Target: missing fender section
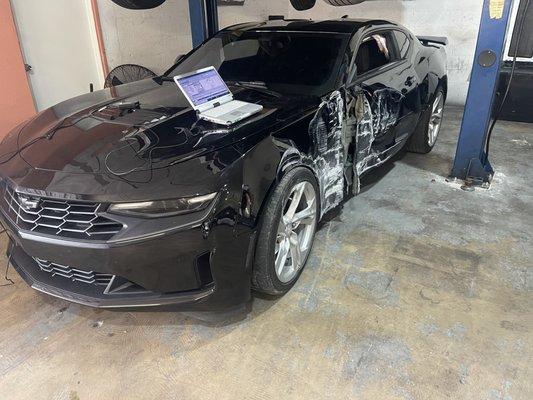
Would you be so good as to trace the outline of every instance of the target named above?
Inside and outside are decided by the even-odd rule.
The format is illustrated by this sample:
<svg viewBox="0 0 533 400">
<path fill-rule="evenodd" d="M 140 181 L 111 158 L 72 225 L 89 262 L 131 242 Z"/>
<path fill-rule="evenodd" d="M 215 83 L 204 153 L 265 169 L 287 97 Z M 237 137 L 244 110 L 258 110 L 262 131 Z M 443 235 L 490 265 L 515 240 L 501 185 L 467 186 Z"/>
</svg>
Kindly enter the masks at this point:
<svg viewBox="0 0 533 400">
<path fill-rule="evenodd" d="M 344 196 L 344 160 L 343 127 L 344 102 L 341 93 L 337 91 L 324 99 L 309 126 L 309 133 L 313 140 L 314 144 L 313 166 L 318 180 L 321 198 L 321 215 L 332 209 L 340 204 Z"/>
<path fill-rule="evenodd" d="M 356 146 L 358 157 L 357 156 L 356 169 L 357 175 L 360 176 L 369 166 L 374 157 L 372 150 L 372 146 L 376 136 L 374 127 L 372 110 L 369 101 L 363 93 L 360 93 L 357 98 L 356 105 L 356 117 L 358 122 L 356 132 Z"/>
</svg>

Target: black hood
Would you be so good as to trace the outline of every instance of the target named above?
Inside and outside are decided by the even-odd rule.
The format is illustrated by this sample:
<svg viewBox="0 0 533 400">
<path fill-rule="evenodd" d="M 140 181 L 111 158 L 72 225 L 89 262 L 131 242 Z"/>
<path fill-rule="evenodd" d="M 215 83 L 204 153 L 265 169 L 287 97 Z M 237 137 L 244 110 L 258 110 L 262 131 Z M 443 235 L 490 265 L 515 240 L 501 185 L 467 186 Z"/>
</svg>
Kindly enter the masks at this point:
<svg viewBox="0 0 533 400">
<path fill-rule="evenodd" d="M 76 98 L 60 104 L 42 113 L 20 131 L 17 142 L 21 156 L 32 168 L 80 174 L 87 173 L 122 175 L 130 171 L 139 171 L 156 168 L 160 168 L 211 152 L 255 134 L 275 130 L 277 125 L 297 116 L 302 111 L 317 103 L 316 99 L 288 96 L 266 91 L 236 87 L 231 87 L 236 99 L 264 105 L 264 112 L 238 124 L 230 129 L 198 119 L 195 112 L 173 82 L 160 81 L 156 78 L 114 88 Z"/>
<path fill-rule="evenodd" d="M 258 89 L 230 87 L 236 99 L 263 105 L 263 112 L 229 128 L 200 120 L 174 83 L 153 78 L 88 94 L 66 101 L 44 111 L 21 128 L 17 128 L 4 138 L 0 146 L 0 175 L 7 178 L 15 186 L 38 195 L 67 196 L 101 201 L 134 200 L 148 199 L 156 192 L 160 198 L 171 198 L 177 195 L 185 196 L 215 190 L 224 180 L 225 170 L 259 142 L 307 114 L 319 104 L 319 98 L 283 95 Z M 119 108 L 125 104 L 131 105 L 131 109 Z"/>
</svg>

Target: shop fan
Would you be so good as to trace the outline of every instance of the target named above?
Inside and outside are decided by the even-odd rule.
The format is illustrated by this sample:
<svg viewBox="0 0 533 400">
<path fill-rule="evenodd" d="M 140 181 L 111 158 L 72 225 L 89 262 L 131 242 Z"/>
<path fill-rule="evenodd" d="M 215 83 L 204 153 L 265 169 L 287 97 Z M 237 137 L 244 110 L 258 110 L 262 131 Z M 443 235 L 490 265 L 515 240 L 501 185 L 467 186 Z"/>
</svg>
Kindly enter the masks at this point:
<svg viewBox="0 0 533 400">
<path fill-rule="evenodd" d="M 105 79 L 104 87 L 107 88 L 117 86 L 124 84 L 129 83 L 156 76 L 154 72 L 149 69 L 139 65 L 131 64 L 124 64 L 113 69 Z"/>
</svg>

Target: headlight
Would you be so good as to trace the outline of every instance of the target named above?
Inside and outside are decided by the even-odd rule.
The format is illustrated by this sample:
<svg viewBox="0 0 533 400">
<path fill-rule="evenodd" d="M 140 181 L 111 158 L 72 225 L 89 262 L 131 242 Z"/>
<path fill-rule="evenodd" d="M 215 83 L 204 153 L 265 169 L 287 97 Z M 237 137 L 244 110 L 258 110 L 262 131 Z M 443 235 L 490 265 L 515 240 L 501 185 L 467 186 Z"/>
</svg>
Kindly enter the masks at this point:
<svg viewBox="0 0 533 400">
<path fill-rule="evenodd" d="M 116 214 L 149 218 L 165 217 L 189 213 L 200 211 L 208 207 L 217 195 L 215 192 L 211 194 L 194 197 L 169 200 L 152 201 L 129 203 L 121 203 L 113 204 L 109 207 L 108 212 Z"/>
</svg>

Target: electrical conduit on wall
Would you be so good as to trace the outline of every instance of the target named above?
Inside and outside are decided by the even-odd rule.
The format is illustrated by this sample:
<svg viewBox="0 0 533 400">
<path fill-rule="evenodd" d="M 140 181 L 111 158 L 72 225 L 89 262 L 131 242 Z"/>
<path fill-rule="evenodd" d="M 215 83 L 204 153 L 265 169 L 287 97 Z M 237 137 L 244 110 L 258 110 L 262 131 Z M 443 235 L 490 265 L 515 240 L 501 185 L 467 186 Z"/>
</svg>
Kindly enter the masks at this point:
<svg viewBox="0 0 533 400">
<path fill-rule="evenodd" d="M 0 90 L 2 94 L 0 97 L 0 139 L 4 137 L 13 127 L 35 114 L 35 109 L 25 69 L 9 0 L 0 0 L 0 36 L 2 39 L 2 55 L 0 58 Z"/>
<path fill-rule="evenodd" d="M 96 39 L 98 44 L 98 48 L 104 77 L 106 77 L 109 73 L 109 66 L 106 53 L 105 46 L 104 38 L 103 36 L 101 23 L 99 10 L 97 0 L 91 0 L 91 6 L 94 24 L 94 28 L 96 33 Z"/>
</svg>

